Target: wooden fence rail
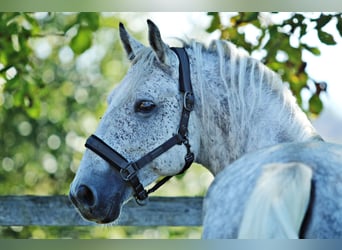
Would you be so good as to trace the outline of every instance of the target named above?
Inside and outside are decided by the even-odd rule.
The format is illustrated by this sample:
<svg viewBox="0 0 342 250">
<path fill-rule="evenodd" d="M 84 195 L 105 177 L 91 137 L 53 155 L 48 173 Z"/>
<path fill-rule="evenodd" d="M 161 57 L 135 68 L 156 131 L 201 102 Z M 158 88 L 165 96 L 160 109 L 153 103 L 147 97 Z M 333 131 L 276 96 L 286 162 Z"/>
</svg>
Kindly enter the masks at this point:
<svg viewBox="0 0 342 250">
<path fill-rule="evenodd" d="M 88 222 L 82 219 L 70 202 L 67 196 L 0 196 L 0 226 L 26 226 L 30 225 L 51 226 L 82 226 L 97 225 L 94 223 Z M 129 226 L 201 226 L 202 203 L 203 197 L 150 197 L 149 203 L 144 206 L 138 206 L 133 200 L 127 203 L 123 208 L 120 218 L 114 225 Z"/>
</svg>

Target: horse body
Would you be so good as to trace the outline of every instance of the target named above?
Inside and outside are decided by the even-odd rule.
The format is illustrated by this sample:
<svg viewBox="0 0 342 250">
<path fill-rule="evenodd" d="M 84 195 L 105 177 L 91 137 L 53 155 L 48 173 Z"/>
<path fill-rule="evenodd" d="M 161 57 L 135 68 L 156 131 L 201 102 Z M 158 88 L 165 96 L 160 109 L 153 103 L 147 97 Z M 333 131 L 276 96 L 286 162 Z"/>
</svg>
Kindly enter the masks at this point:
<svg viewBox="0 0 342 250">
<path fill-rule="evenodd" d="M 332 204 L 328 209 L 330 214 L 340 205 L 331 198 L 340 193 L 328 180 L 337 181 L 340 175 L 341 148 L 320 142 L 311 143 L 320 139 L 309 121 L 296 103 L 294 98 L 276 74 L 254 59 L 242 54 L 231 44 L 221 41 L 215 41 L 208 49 L 196 42 L 184 45 L 190 61 L 191 77 L 195 99 L 195 105 L 190 117 L 188 129 L 188 138 L 196 161 L 206 167 L 216 177 L 205 199 L 204 222 L 204 237 L 212 238 L 221 237 L 238 237 L 239 228 L 243 217 L 245 208 L 265 164 L 277 163 L 304 162 L 301 168 L 305 180 L 313 180 L 316 189 L 313 215 L 304 236 L 329 236 L 322 232 L 329 229 L 328 225 L 331 221 L 324 211 L 326 197 Z M 145 47 L 130 36 L 122 26 L 120 30 L 121 39 L 132 65 L 126 76 L 118 87 L 113 90 L 108 99 L 108 108 L 95 133 L 99 137 L 129 161 L 135 161 L 165 141 L 177 132 L 184 99 L 179 95 L 178 83 L 179 73 L 178 68 L 180 63 L 177 57 L 161 39 L 158 28 L 149 21 L 149 40 L 151 48 Z M 70 190 L 70 198 L 85 218 L 100 223 L 108 223 L 118 218 L 122 206 L 132 195 L 132 189 L 109 164 L 92 151 L 86 150 Z M 180 145 L 172 148 L 144 167 L 137 174 L 143 186 L 147 186 L 161 176 L 174 175 L 182 171 L 186 149 Z M 303 197 L 311 198 L 308 185 L 298 187 L 303 191 Z M 330 163 L 323 158 L 320 152 L 327 152 Z M 321 220 L 325 221 L 324 225 L 317 227 Z M 342 235 L 332 231 L 329 235 Z M 305 216 L 298 212 L 297 217 Z"/>
<path fill-rule="evenodd" d="M 338 198 L 342 196 L 342 147 L 334 144 L 316 141 L 311 142 L 295 143 L 284 143 L 248 154 L 240 158 L 228 166 L 216 176 L 209 190 L 204 203 L 204 209 L 205 213 L 203 225 L 204 230 L 203 235 L 204 238 L 237 238 L 239 233 L 239 228 L 246 208 L 246 204 L 254 189 L 258 180 L 262 174 L 264 166 L 268 164 L 297 163 L 303 163 L 312 169 L 312 191 L 310 195 L 310 205 L 305 218 L 305 225 L 302 225 L 300 236 L 304 238 L 340 238 L 342 235 L 342 200 Z M 292 194 L 293 199 L 290 204 L 292 205 L 294 200 L 300 191 L 300 190 Z M 268 202 L 264 200 L 258 205 L 261 206 L 263 202 Z M 278 238 L 282 236 L 276 235 L 272 236 Z M 269 189 L 275 188 L 271 186 Z M 253 208 L 257 210 L 257 206 Z"/>
</svg>

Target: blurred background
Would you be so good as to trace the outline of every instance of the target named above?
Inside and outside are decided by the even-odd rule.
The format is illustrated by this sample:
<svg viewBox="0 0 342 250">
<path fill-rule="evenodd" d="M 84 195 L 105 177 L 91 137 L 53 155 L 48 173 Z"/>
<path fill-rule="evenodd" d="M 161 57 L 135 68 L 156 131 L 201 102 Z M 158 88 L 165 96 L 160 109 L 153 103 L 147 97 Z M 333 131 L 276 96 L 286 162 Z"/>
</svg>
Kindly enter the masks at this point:
<svg viewBox="0 0 342 250">
<path fill-rule="evenodd" d="M 83 153 L 85 139 L 94 131 L 101 116 L 106 108 L 106 97 L 126 73 L 129 63 L 120 43 L 118 32 L 118 23 L 123 21 L 130 33 L 143 43 L 147 45 L 147 28 L 146 19 L 151 19 L 159 26 L 163 39 L 171 46 L 180 45 L 176 38 L 187 40 L 195 39 L 209 45 L 211 40 L 220 38 L 231 41 L 280 74 L 286 84 L 288 84 L 301 106 L 320 133 L 328 141 L 342 143 L 342 89 L 339 57 L 342 53 L 342 18 L 340 13 L 263 13 L 254 12 L 224 13 L 187 12 L 129 13 L 49 13 L 0 13 L 0 195 L 66 195 Z M 197 227 L 97 227 L 31 227 L 0 227 L 0 238 L 200 238 L 201 228 Z M 195 165 L 186 174 L 173 179 L 155 194 L 161 196 L 203 196 L 213 177 L 201 166 Z"/>
</svg>

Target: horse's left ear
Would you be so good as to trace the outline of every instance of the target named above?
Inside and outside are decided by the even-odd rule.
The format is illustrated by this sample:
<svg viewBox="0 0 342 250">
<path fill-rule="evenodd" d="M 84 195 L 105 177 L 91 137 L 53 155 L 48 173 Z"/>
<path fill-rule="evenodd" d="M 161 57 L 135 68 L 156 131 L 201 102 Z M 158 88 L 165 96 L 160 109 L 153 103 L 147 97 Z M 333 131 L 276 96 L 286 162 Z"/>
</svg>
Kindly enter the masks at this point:
<svg viewBox="0 0 342 250">
<path fill-rule="evenodd" d="M 151 20 L 147 20 L 149 31 L 149 41 L 150 45 L 156 54 L 159 61 L 164 64 L 167 64 L 167 50 L 169 49 L 168 45 L 167 45 L 162 41 L 159 29 L 158 28 Z"/>
</svg>

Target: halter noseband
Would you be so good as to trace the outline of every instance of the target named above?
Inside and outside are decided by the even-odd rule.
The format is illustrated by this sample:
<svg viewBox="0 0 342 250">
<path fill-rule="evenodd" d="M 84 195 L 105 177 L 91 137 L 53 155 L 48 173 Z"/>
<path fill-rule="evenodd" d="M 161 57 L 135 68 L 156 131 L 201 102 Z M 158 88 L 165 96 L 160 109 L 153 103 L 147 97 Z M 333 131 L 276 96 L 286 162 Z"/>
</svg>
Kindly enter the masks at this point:
<svg viewBox="0 0 342 250">
<path fill-rule="evenodd" d="M 121 155 L 102 140 L 95 135 L 91 135 L 87 140 L 85 146 L 101 157 L 105 160 L 120 173 L 122 179 L 131 185 L 135 192 L 134 197 L 139 205 L 144 205 L 147 199 L 149 194 L 153 192 L 174 176 L 167 176 L 158 182 L 150 189 L 146 191 L 138 179 L 137 172 L 142 168 L 167 151 L 174 146 L 183 144 L 186 148 L 187 152 L 185 156 L 185 165 L 179 174 L 184 173 L 191 165 L 194 160 L 194 155 L 191 151 L 188 136 L 188 124 L 190 116 L 190 112 L 193 110 L 194 104 L 194 98 L 190 76 L 190 68 L 188 56 L 184 48 L 171 48 L 176 54 L 179 60 L 179 90 L 183 95 L 183 104 L 181 117 L 178 132 L 165 142 L 135 162 L 129 162 Z"/>
</svg>

